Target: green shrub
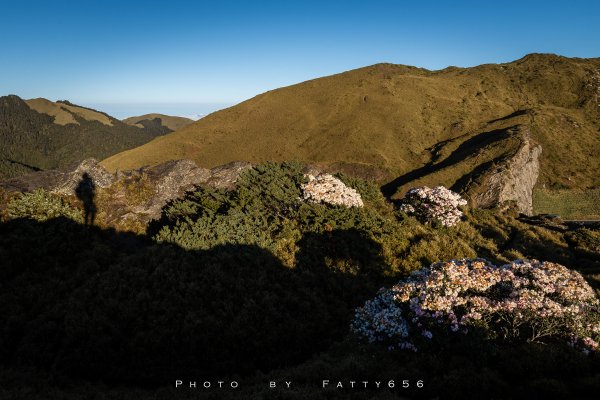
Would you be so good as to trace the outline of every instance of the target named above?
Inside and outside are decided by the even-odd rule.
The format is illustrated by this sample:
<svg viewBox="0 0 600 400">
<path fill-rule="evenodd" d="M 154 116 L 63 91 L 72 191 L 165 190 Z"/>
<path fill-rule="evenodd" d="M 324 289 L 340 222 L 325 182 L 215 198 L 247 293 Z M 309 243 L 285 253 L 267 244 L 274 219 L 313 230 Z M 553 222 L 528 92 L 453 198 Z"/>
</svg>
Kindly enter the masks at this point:
<svg viewBox="0 0 600 400">
<path fill-rule="evenodd" d="M 40 222 L 59 217 L 65 217 L 77 222 L 83 223 L 83 215 L 81 210 L 72 206 L 59 196 L 48 192 L 42 189 L 38 189 L 30 193 L 24 193 L 12 199 L 8 205 L 8 214 L 10 218 L 29 218 Z"/>
<path fill-rule="evenodd" d="M 63 218 L 41 222 L 31 219 L 13 219 L 0 225 L 0 286 L 0 360 L 11 366 L 34 367 L 57 376 L 76 377 L 150 387 L 177 379 L 189 377 L 234 377 L 248 382 L 258 372 L 311 383 L 327 377 L 378 379 L 404 376 L 427 380 L 423 392 L 401 392 L 409 396 L 436 397 L 448 383 L 448 397 L 489 397 L 489 390 L 527 384 L 527 378 L 505 377 L 524 361 L 520 353 L 484 349 L 471 342 L 433 354 L 395 355 L 354 344 L 335 347 L 335 343 L 347 339 L 354 310 L 383 286 L 388 286 L 413 270 L 439 260 L 480 255 L 498 263 L 527 256 L 545 259 L 549 256 L 566 265 L 595 273 L 599 266 L 596 231 L 557 232 L 521 223 L 512 216 L 489 210 L 465 210 L 465 219 L 452 229 L 422 225 L 416 219 L 395 211 L 373 184 L 341 176 L 345 182 L 360 191 L 366 207 L 354 208 L 300 202 L 300 185 L 304 182 L 303 169 L 298 163 L 266 164 L 243 172 L 234 191 L 200 187 L 164 207 L 161 220 L 154 222 L 145 237 L 82 225 Z M 588 371 L 577 375 L 590 381 L 597 368 L 591 359 L 574 359 L 573 364 Z M 308 388 L 299 398 L 329 398 L 329 392 Z M 548 376 L 555 372 L 562 376 L 566 367 L 548 364 Z M 460 386 L 464 376 L 474 376 L 472 387 Z M 500 365 L 492 371 L 484 371 L 488 365 Z M 264 378 L 255 383 L 263 390 Z"/>
<path fill-rule="evenodd" d="M 301 184 L 305 182 L 300 163 L 269 163 L 257 166 L 244 172 L 238 182 L 237 189 L 231 192 L 205 187 L 201 187 L 172 202 L 163 209 L 162 219 L 153 225 L 149 232 L 159 242 L 173 243 L 187 249 L 206 249 L 226 243 L 256 245 L 272 252 L 287 266 L 295 266 L 300 241 L 307 235 L 325 233 L 338 230 L 355 230 L 377 246 L 377 259 L 386 265 L 376 269 L 385 275 L 396 278 L 443 259 L 483 257 L 497 263 L 525 257 L 549 260 L 569 266 L 599 266 L 600 260 L 595 261 L 590 252 L 580 246 L 578 252 L 571 251 L 567 235 L 519 222 L 513 215 L 492 210 L 465 210 L 465 219 L 451 230 L 440 226 L 426 226 L 394 209 L 374 183 L 342 175 L 338 175 L 346 184 L 357 189 L 366 203 L 363 208 L 304 203 L 299 202 Z M 357 243 L 346 243 L 334 248 L 338 253 L 330 257 L 332 269 L 336 259 L 347 258 L 348 254 L 340 253 L 344 247 L 356 247 Z M 337 269 L 359 270 L 359 265 L 342 267 L 338 264 Z M 590 243 L 594 240 L 580 238 L 577 243 Z M 312 246 L 312 242 L 304 240 L 304 246 Z"/>
<path fill-rule="evenodd" d="M 393 213 L 393 208 L 391 203 L 386 200 L 379 186 L 374 182 L 350 176 L 340 173 L 335 176 L 348 186 L 353 188 L 358 191 L 367 207 L 372 208 L 384 215 L 388 215 Z"/>
</svg>

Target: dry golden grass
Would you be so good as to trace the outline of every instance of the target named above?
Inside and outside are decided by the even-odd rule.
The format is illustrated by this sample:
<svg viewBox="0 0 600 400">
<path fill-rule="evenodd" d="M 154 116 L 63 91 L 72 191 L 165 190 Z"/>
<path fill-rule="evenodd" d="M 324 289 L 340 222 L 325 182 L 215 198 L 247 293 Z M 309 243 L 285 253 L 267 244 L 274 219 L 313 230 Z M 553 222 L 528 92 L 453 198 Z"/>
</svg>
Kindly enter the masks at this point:
<svg viewBox="0 0 600 400">
<path fill-rule="evenodd" d="M 143 128 L 143 125 L 138 122 L 145 120 L 151 120 L 157 118 L 161 119 L 161 124 L 166 127 L 174 131 L 178 130 L 194 122 L 194 120 L 188 118 L 175 116 L 171 116 L 162 114 L 153 113 L 139 116 L 131 117 L 121 120 L 125 123 Z"/>
<path fill-rule="evenodd" d="M 54 117 L 54 123 L 61 125 L 74 124 L 78 124 L 72 114 L 68 112 L 63 109 L 57 104 L 46 99 L 40 98 L 35 99 L 25 100 L 25 101 L 30 108 L 40 113 L 46 114 Z"/>
<path fill-rule="evenodd" d="M 25 101 L 30 108 L 40 113 L 46 114 L 54 117 L 54 123 L 60 125 L 75 124 L 79 124 L 74 117 L 73 114 L 89 121 L 97 121 L 105 125 L 109 126 L 113 125 L 110 119 L 104 114 L 88 109 L 71 105 L 60 103 L 56 103 L 43 98 L 29 99 Z"/>
<path fill-rule="evenodd" d="M 112 126 L 113 124 L 109 117 L 101 113 L 88 109 L 80 107 L 69 105 L 64 104 L 60 104 L 60 106 L 65 108 L 68 110 L 89 121 L 97 121 L 103 124 L 108 126 Z"/>
<path fill-rule="evenodd" d="M 511 63 L 432 71 L 399 65 L 380 64 L 309 81 L 264 93 L 230 108 L 212 114 L 171 134 L 156 139 L 140 147 L 117 154 L 102 162 L 111 171 L 131 169 L 175 159 L 188 158 L 205 167 L 211 167 L 235 160 L 246 160 L 254 163 L 295 159 L 305 162 L 329 165 L 342 164 L 350 168 L 371 168 L 380 172 L 379 176 L 391 179 L 436 161 L 436 149 L 440 150 L 442 157 L 468 139 L 494 129 L 507 128 L 512 124 L 526 124 L 535 140 L 543 145 L 541 184 L 564 187 L 586 188 L 600 185 L 600 175 L 593 171 L 600 170 L 600 139 L 597 133 L 600 123 L 600 112 L 594 90 L 587 86 L 592 72 L 600 69 L 600 59 L 573 59 L 549 55 L 531 55 Z M 421 180 L 449 184 L 472 170 L 479 161 L 474 158 L 458 162 Z M 474 146 L 471 152 L 488 160 L 511 149 L 514 143 L 507 141 L 488 148 Z"/>
<path fill-rule="evenodd" d="M 600 189 L 588 190 L 550 190 L 539 189 L 534 190 L 533 205 L 536 213 L 558 214 L 565 219 L 592 220 L 600 220 Z"/>
</svg>

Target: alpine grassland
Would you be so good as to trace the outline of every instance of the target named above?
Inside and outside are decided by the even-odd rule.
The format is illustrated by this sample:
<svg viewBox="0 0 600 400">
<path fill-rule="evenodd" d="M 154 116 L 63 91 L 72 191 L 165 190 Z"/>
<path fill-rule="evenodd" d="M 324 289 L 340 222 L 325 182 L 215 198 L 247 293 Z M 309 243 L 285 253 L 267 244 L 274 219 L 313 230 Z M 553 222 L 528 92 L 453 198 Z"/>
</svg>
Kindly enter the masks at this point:
<svg viewBox="0 0 600 400">
<path fill-rule="evenodd" d="M 102 162 L 110 171 L 132 169 L 176 159 L 192 159 L 200 166 L 209 168 L 232 161 L 243 160 L 256 164 L 268 161 L 296 160 L 371 179 L 387 185 L 388 194 L 401 196 L 411 187 L 443 185 L 456 191 L 464 188 L 466 182 L 476 180 L 492 172 L 515 154 L 525 139 L 543 148 L 539 158 L 540 171 L 535 188 L 590 190 L 600 186 L 600 142 L 597 137 L 600 126 L 599 92 L 600 58 L 570 58 L 547 54 L 531 54 L 513 62 L 482 65 L 470 68 L 450 67 L 435 71 L 402 65 L 378 64 L 333 75 L 266 92 L 232 107 L 211 114 L 170 134 L 155 139 L 141 146 L 109 157 Z M 544 212 L 559 213 L 544 205 Z"/>
<path fill-rule="evenodd" d="M 533 206 L 537 213 L 558 214 L 564 219 L 587 220 L 600 220 L 600 189 L 580 190 L 570 190 L 566 189 L 558 190 L 550 190 L 538 189 L 533 191 Z"/>
</svg>

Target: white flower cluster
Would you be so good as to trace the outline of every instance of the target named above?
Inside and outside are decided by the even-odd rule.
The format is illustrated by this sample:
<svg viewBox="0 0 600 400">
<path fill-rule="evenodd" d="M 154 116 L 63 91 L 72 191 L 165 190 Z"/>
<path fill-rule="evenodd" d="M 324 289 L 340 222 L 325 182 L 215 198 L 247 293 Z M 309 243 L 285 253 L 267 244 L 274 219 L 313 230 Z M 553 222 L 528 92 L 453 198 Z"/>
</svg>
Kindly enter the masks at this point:
<svg viewBox="0 0 600 400">
<path fill-rule="evenodd" d="M 587 353 L 598 350 L 598 340 L 600 336 L 600 303 L 593 290 L 579 273 L 556 263 L 518 260 L 499 267 L 481 259 L 466 259 L 437 263 L 416 272 L 390 289 L 382 289 L 376 297 L 357 310 L 351 329 L 360 337 L 370 342 L 381 342 L 397 348 L 417 349 L 417 342 L 423 337 L 431 340 L 433 333 L 461 332 L 466 333 L 474 326 L 493 332 L 495 336 L 502 339 L 535 341 L 550 338 L 563 340 Z"/>
<path fill-rule="evenodd" d="M 326 203 L 334 205 L 341 205 L 347 207 L 363 207 L 364 205 L 360 194 L 354 189 L 347 186 L 340 180 L 329 174 L 320 174 L 316 176 L 307 174 L 308 182 L 302 186 L 302 200 L 315 203 Z"/>
<path fill-rule="evenodd" d="M 458 207 L 466 205 L 467 201 L 463 199 L 460 195 L 442 186 L 431 188 L 424 186 L 422 187 L 414 188 L 408 191 L 403 200 L 403 204 L 400 206 L 400 210 L 410 215 L 413 215 L 425 223 L 430 223 L 437 220 L 444 226 L 454 226 L 459 222 L 463 214 Z"/>
</svg>

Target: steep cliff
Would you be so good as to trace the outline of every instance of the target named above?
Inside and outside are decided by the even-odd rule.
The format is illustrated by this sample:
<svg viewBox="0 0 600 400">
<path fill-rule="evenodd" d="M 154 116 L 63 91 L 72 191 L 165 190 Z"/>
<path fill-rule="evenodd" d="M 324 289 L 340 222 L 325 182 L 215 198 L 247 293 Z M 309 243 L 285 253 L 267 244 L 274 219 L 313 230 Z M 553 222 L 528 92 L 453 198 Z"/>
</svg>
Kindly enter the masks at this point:
<svg viewBox="0 0 600 400">
<path fill-rule="evenodd" d="M 513 202 L 520 213 L 528 215 L 533 215 L 533 189 L 539 176 L 540 170 L 539 158 L 542 151 L 542 147 L 531 142 L 530 138 L 526 136 L 521 146 L 513 156 L 503 161 L 500 165 L 489 171 L 471 198 L 471 204 L 476 207 L 486 208 L 506 205 Z"/>
</svg>

